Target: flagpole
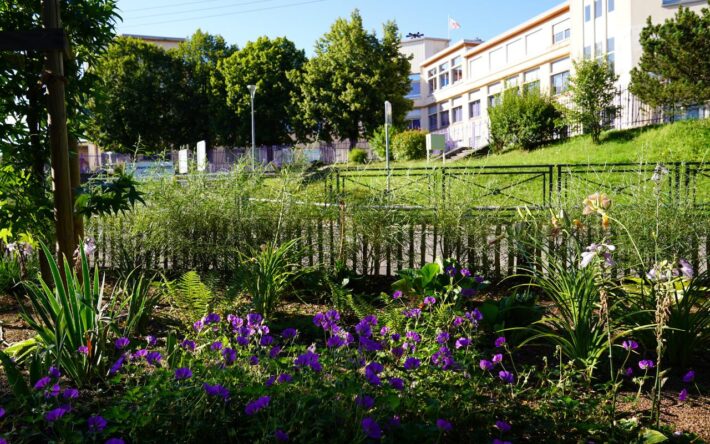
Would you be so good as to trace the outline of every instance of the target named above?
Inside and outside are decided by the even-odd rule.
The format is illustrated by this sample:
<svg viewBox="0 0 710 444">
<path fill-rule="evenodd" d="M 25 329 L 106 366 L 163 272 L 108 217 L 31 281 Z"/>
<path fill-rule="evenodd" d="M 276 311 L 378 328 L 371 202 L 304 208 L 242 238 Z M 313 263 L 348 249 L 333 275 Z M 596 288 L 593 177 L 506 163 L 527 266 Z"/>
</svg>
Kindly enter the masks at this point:
<svg viewBox="0 0 710 444">
<path fill-rule="evenodd" d="M 451 38 L 451 36 L 450 38 L 451 32 L 451 20 L 450 16 L 447 16 L 447 37 L 450 42 Z"/>
</svg>

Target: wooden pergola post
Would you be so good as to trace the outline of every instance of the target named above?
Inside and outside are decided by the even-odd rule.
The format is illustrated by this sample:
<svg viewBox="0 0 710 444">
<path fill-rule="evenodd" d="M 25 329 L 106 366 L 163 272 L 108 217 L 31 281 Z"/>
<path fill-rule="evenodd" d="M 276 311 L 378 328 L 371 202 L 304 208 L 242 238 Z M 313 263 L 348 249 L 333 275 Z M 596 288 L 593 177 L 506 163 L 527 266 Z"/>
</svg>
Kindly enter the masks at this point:
<svg viewBox="0 0 710 444">
<path fill-rule="evenodd" d="M 63 254 L 70 262 L 76 247 L 74 228 L 72 191 L 71 186 L 65 94 L 65 83 L 63 57 L 63 49 L 48 49 L 45 60 L 45 76 L 48 93 L 49 135 L 52 168 L 56 234 L 60 261 Z M 47 30 L 62 30 L 58 0 L 43 0 L 43 23 Z"/>
</svg>

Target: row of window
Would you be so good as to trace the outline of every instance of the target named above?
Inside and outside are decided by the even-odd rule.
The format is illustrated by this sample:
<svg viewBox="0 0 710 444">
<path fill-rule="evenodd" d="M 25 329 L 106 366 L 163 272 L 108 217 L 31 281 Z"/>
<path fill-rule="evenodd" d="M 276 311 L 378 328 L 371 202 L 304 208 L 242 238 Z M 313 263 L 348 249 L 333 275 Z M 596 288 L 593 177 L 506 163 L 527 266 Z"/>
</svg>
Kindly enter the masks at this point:
<svg viewBox="0 0 710 444">
<path fill-rule="evenodd" d="M 594 8 L 594 19 L 601 17 L 603 13 L 603 9 L 602 0 L 594 0 L 593 6 Z M 592 17 L 592 6 L 593 5 L 589 4 L 584 7 L 584 21 L 587 22 L 591 21 Z M 607 8 L 607 12 L 613 12 L 615 9 L 615 0 L 606 0 Z"/>
<path fill-rule="evenodd" d="M 596 42 L 594 46 L 594 53 L 597 59 L 602 58 L 605 54 L 609 64 L 613 66 L 615 59 L 615 37 L 607 38 L 606 45 L 606 51 L 604 51 L 603 42 L 601 41 Z M 583 53 L 584 59 L 592 59 L 592 45 L 588 45 L 583 48 Z"/>
</svg>

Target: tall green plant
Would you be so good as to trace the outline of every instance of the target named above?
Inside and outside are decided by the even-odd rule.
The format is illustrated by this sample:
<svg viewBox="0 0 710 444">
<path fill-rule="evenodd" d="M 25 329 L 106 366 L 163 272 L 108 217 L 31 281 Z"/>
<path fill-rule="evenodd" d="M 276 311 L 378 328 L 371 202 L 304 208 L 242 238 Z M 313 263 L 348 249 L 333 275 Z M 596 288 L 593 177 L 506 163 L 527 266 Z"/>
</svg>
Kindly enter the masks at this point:
<svg viewBox="0 0 710 444">
<path fill-rule="evenodd" d="M 268 319 L 277 308 L 283 297 L 297 276 L 301 273 L 300 266 L 296 261 L 297 255 L 296 251 L 298 239 L 293 239 L 280 245 L 270 242 L 262 246 L 259 251 L 254 251 L 252 257 L 242 256 L 238 276 L 241 286 L 251 297 L 255 310 Z"/>
</svg>

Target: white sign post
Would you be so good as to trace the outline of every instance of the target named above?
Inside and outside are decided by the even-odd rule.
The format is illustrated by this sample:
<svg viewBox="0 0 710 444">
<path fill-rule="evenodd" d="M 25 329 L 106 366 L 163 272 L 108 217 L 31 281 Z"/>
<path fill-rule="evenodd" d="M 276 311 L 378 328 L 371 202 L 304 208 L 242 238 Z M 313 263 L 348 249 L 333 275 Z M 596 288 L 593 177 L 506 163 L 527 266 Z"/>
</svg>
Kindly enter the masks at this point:
<svg viewBox="0 0 710 444">
<path fill-rule="evenodd" d="M 426 137 L 427 161 L 428 163 L 430 160 L 432 150 L 442 150 L 442 158 L 446 159 L 445 158 L 445 154 L 446 142 L 444 134 L 427 134 Z"/>
<path fill-rule="evenodd" d="M 389 140 L 389 128 L 392 123 L 392 107 L 391 102 L 385 100 L 385 125 L 386 147 L 386 186 L 386 190 L 389 195 L 390 189 L 390 163 Z"/>
<path fill-rule="evenodd" d="M 206 171 L 207 164 L 206 151 L 206 141 L 198 141 L 196 150 L 197 162 L 197 171 L 202 172 Z"/>
<path fill-rule="evenodd" d="M 183 150 L 179 150 L 178 163 L 178 173 L 181 174 L 187 174 L 188 172 L 188 149 L 181 149 Z"/>
</svg>

